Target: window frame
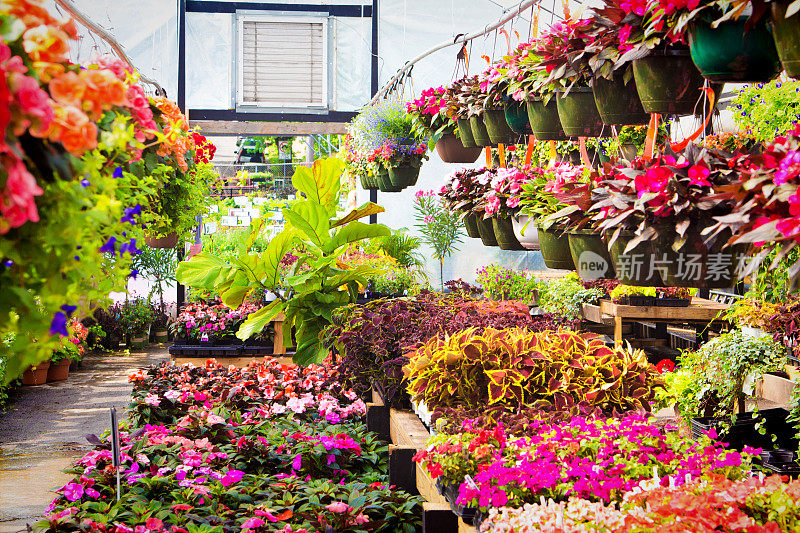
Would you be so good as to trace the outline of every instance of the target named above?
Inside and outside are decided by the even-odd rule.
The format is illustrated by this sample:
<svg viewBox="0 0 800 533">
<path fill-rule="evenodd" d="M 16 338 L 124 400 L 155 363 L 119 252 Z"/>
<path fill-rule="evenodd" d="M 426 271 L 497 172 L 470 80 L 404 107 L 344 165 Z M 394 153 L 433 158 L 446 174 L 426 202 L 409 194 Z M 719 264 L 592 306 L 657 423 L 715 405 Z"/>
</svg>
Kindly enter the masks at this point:
<svg viewBox="0 0 800 533">
<path fill-rule="evenodd" d="M 236 89 L 234 97 L 235 108 L 245 111 L 251 111 L 271 109 L 293 109 L 323 111 L 329 109 L 329 64 L 330 60 L 329 45 L 329 17 L 315 15 L 304 15 L 293 16 L 265 14 L 237 13 L 235 22 L 236 26 Z M 244 22 L 262 22 L 308 24 L 322 24 L 322 77 L 321 100 L 317 102 L 284 102 L 270 101 L 244 102 Z"/>
</svg>

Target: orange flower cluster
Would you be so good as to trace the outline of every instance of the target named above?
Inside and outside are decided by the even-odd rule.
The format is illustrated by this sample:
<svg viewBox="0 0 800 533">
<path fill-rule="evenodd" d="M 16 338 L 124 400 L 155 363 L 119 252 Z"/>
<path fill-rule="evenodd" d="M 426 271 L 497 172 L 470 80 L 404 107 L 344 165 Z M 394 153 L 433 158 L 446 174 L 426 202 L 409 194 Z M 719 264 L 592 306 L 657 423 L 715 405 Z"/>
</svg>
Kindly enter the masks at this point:
<svg viewBox="0 0 800 533">
<path fill-rule="evenodd" d="M 162 112 L 162 118 L 164 122 L 163 131 L 167 138 L 167 142 L 162 142 L 157 153 L 161 156 L 167 156 L 172 155 L 176 160 L 180 169 L 184 172 L 188 172 L 188 165 L 185 159 L 185 153 L 194 148 L 193 143 L 189 135 L 189 128 L 185 117 L 176 103 L 163 97 L 152 97 L 154 105 Z"/>
</svg>

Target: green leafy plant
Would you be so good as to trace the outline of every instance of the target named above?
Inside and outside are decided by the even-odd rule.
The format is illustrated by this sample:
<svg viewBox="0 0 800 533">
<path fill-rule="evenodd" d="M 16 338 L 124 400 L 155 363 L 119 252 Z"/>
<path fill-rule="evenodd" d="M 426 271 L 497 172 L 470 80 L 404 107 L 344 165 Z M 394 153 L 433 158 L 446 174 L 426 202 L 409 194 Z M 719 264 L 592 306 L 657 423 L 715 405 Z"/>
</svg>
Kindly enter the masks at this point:
<svg viewBox="0 0 800 533">
<path fill-rule="evenodd" d="M 771 142 L 777 135 L 782 135 L 794 129 L 794 125 L 800 118 L 800 81 L 794 80 L 782 81 L 774 80 L 768 83 L 760 83 L 744 86 L 732 100 L 733 117 L 736 124 L 739 128 L 750 134 L 759 142 Z"/>
<path fill-rule="evenodd" d="M 528 304 L 535 304 L 539 298 L 539 289 L 535 280 L 529 277 L 526 273 L 504 268 L 493 263 L 477 270 L 476 282 L 480 284 L 483 290 L 484 296 L 493 300 L 519 300 Z"/>
<path fill-rule="evenodd" d="M 284 344 L 291 345 L 292 329 L 296 329 L 297 350 L 293 360 L 303 365 L 321 361 L 328 355 L 320 342 L 320 332 L 332 322 L 332 314 L 339 307 L 355 301 L 358 284 L 365 285 L 368 277 L 376 273 L 374 269 L 362 266 L 347 270 L 338 266 L 339 259 L 352 244 L 370 238 L 390 235 L 390 230 L 382 224 L 370 225 L 359 222 L 360 218 L 384 211 L 379 205 L 368 203 L 340 218 L 336 218 L 343 162 L 334 158 L 316 160 L 312 167 L 297 167 L 292 180 L 294 186 L 305 197 L 282 211 L 286 222 L 285 229 L 270 241 L 265 251 L 259 254 L 249 254 L 249 249 L 231 261 L 203 252 L 178 265 L 177 279 L 187 285 L 217 292 L 226 306 L 236 308 L 248 297 L 270 291 L 278 298 L 258 311 L 249 315 L 237 332 L 237 337 L 244 340 L 259 332 L 280 314 L 284 314 Z M 291 289 L 286 296 L 278 291 L 281 280 L 280 261 L 299 245 L 303 248 L 284 283 Z"/>
<path fill-rule="evenodd" d="M 119 322 L 127 333 L 135 336 L 145 333 L 150 326 L 154 318 L 153 308 L 149 304 L 147 300 L 143 298 L 134 298 L 126 301 L 120 305 L 119 309 L 120 313 Z"/>
<path fill-rule="evenodd" d="M 444 201 L 431 190 L 427 192 L 421 191 L 416 192 L 414 203 L 415 215 L 417 222 L 417 227 L 422 235 L 422 240 L 433 249 L 433 257 L 439 261 L 440 271 L 440 283 L 443 290 L 444 284 L 443 265 L 445 258 L 449 257 L 453 252 L 458 250 L 457 245 L 462 242 L 463 234 L 463 223 L 458 212 L 450 210 L 444 205 Z"/>
<path fill-rule="evenodd" d="M 652 287 L 631 286 L 625 285 L 619 285 L 610 292 L 611 299 L 616 303 L 626 303 L 629 296 L 649 296 L 656 297 L 656 289 Z"/>
<path fill-rule="evenodd" d="M 142 275 L 152 282 L 152 286 L 147 298 L 150 302 L 154 294 L 158 296 L 161 309 L 165 309 L 164 293 L 165 285 L 169 286 L 175 283 L 175 273 L 177 262 L 177 251 L 173 248 L 168 249 L 152 248 L 148 246 L 142 248 L 142 253 L 135 255 L 132 260 L 131 267 L 137 271 L 138 275 Z"/>
</svg>

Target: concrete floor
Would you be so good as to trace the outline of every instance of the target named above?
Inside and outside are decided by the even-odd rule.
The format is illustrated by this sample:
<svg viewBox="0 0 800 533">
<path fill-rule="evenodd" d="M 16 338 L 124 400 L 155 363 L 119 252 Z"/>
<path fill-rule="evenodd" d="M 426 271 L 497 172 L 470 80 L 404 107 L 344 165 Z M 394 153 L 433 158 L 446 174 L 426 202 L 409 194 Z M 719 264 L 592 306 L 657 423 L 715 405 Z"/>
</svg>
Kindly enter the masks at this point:
<svg viewBox="0 0 800 533">
<path fill-rule="evenodd" d="M 67 381 L 28 387 L 20 387 L 12 391 L 5 411 L 0 412 L 0 533 L 24 531 L 42 517 L 54 495 L 53 491 L 66 483 L 69 477 L 60 471 L 67 467 L 93 447 L 85 440 L 85 435 L 91 433 L 99 435 L 110 426 L 109 408 L 114 406 L 121 415 L 129 402 L 131 389 L 126 377 L 136 369 L 170 359 L 165 345 L 153 345 L 145 351 L 135 351 L 130 354 L 96 354 L 85 357 L 80 369 L 71 373 Z"/>
</svg>

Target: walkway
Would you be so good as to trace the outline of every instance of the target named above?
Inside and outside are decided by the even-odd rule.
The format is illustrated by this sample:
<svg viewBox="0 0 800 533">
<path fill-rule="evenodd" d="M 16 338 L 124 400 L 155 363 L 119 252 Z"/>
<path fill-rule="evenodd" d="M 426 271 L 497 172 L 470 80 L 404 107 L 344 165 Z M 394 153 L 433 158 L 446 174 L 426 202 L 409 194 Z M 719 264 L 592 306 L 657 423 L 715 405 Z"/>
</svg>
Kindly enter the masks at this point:
<svg viewBox="0 0 800 533">
<path fill-rule="evenodd" d="M 0 413 L 0 533 L 26 531 L 26 524 L 33 524 L 41 519 L 54 496 L 53 491 L 67 482 L 68 477 L 59 470 L 68 467 L 91 448 L 84 436 L 91 433 L 99 435 L 110 426 L 109 408 L 114 406 L 121 415 L 130 400 L 131 387 L 126 378 L 133 370 L 169 359 L 164 346 L 153 346 L 145 352 L 137 351 L 129 355 L 90 355 L 84 360 L 82 368 L 71 373 L 67 381 L 31 387 L 20 387 L 12 392 L 5 411 Z"/>
</svg>

